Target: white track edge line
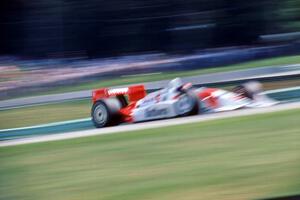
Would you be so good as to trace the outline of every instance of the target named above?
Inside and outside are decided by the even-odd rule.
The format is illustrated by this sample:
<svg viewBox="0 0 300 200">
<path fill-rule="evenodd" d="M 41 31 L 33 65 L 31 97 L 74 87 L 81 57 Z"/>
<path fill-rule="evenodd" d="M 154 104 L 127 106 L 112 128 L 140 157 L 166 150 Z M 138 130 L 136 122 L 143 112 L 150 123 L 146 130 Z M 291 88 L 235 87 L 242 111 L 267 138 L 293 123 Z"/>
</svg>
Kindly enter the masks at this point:
<svg viewBox="0 0 300 200">
<path fill-rule="evenodd" d="M 295 102 L 297 103 L 282 104 L 272 107 L 263 108 L 247 109 L 218 113 L 203 115 L 181 118 L 172 119 L 149 122 L 138 124 L 133 124 L 125 126 L 121 129 L 118 127 L 112 127 L 100 129 L 94 129 L 82 131 L 78 131 L 66 133 L 61 133 L 53 135 L 36 136 L 34 137 L 18 139 L 0 142 L 0 147 L 14 146 L 18 145 L 54 141 L 71 139 L 101 135 L 111 134 L 141 130 L 157 128 L 170 126 L 177 125 L 188 124 L 198 122 L 209 121 L 218 119 L 222 119 L 236 117 L 247 116 L 259 114 L 269 113 L 276 112 L 298 108 L 300 108 L 300 102 Z"/>
<path fill-rule="evenodd" d="M 70 120 L 66 121 L 56 122 L 44 124 L 39 125 L 31 126 L 16 128 L 4 129 L 0 130 L 0 134 L 2 132 L 13 131 L 24 130 L 28 129 L 43 128 L 53 126 L 63 125 L 68 124 L 82 122 L 86 122 L 91 120 L 91 118 L 81 118 L 83 119 Z"/>
</svg>

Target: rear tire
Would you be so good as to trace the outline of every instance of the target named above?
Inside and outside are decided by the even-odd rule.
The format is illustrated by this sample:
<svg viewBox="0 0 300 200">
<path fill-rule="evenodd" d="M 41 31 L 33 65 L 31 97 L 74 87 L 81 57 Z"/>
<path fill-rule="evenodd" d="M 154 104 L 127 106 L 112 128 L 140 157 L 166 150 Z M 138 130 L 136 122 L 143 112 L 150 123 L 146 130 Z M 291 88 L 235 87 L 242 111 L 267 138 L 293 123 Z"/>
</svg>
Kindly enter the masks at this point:
<svg viewBox="0 0 300 200">
<path fill-rule="evenodd" d="M 119 124 L 121 121 L 121 117 L 119 113 L 119 111 L 122 107 L 121 103 L 118 99 L 114 98 L 108 98 L 110 99 L 105 99 L 99 100 L 94 103 L 92 107 L 91 114 L 92 120 L 94 124 L 97 128 L 100 128 Z"/>
</svg>

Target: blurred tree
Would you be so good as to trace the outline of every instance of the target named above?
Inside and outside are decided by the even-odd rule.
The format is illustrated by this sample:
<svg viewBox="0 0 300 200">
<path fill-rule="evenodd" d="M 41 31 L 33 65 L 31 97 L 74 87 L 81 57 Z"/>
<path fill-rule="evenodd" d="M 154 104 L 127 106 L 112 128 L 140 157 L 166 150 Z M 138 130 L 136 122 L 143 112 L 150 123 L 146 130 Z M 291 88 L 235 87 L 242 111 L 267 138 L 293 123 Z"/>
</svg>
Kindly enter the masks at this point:
<svg viewBox="0 0 300 200">
<path fill-rule="evenodd" d="M 258 36 L 262 34 L 264 30 L 265 20 L 264 16 L 265 8 L 265 0 L 254 0 L 250 1 L 238 0 L 221 0 L 218 2 L 222 3 L 223 7 L 216 20 L 217 25 L 215 35 L 215 39 L 218 44 L 225 45 L 229 45 L 248 44 L 254 42 L 258 39 Z"/>
<path fill-rule="evenodd" d="M 239 0 L 113 0 L 109 1 L 103 0 L 33 0 L 29 1 L 13 0 L 0 0 L 0 7 L 0 54 L 16 54 L 38 56 L 56 55 L 61 56 L 70 56 L 77 52 L 95 57 L 117 55 L 125 53 L 152 51 L 192 51 L 196 49 L 209 48 L 219 46 L 256 44 L 259 35 L 295 31 L 300 31 L 300 0 L 273 1 L 269 0 L 253 0 L 249 1 Z"/>
<path fill-rule="evenodd" d="M 23 47 L 24 37 L 23 39 L 24 34 L 23 30 L 25 25 L 25 21 L 23 20 L 24 14 L 24 2 L 20 0 L 1 0 L 0 3 L 0 54 L 16 54 L 20 52 L 23 48 Z"/>
<path fill-rule="evenodd" d="M 276 21 L 280 25 L 278 25 L 281 32 L 296 31 L 300 31 L 300 0 L 284 0 L 286 1 L 281 1 L 279 2 L 280 6 L 278 6 L 278 11 L 279 9 L 278 16 L 279 14 L 278 21 Z"/>
</svg>

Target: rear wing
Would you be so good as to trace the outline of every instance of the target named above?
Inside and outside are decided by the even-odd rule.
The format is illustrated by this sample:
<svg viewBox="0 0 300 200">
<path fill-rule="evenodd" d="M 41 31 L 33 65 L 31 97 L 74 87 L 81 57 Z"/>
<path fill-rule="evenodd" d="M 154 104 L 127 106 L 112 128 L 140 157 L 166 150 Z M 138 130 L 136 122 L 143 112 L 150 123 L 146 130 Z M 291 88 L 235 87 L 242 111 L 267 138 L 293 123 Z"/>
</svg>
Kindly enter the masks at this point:
<svg viewBox="0 0 300 200">
<path fill-rule="evenodd" d="M 134 102 L 139 100 L 145 97 L 147 93 L 146 92 L 144 85 L 136 85 L 134 86 L 127 87 L 121 88 L 116 88 L 112 89 L 106 88 L 99 89 L 92 92 L 92 97 L 93 103 L 101 99 L 124 95 L 127 95 L 128 97 L 129 102 Z"/>
</svg>

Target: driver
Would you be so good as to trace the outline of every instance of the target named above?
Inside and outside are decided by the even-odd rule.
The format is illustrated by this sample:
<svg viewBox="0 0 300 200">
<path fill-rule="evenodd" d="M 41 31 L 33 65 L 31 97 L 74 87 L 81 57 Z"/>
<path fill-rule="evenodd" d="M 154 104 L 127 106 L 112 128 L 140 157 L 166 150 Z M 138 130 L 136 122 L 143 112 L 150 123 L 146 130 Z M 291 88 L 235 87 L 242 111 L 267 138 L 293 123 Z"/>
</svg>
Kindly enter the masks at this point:
<svg viewBox="0 0 300 200">
<path fill-rule="evenodd" d="M 184 84 L 181 78 L 176 78 L 172 80 L 171 80 L 168 84 L 167 88 L 170 89 L 177 89 L 183 86 Z"/>
<path fill-rule="evenodd" d="M 182 79 L 180 78 L 176 78 L 172 80 L 168 83 L 168 85 L 166 89 L 172 92 L 185 92 L 189 90 L 191 87 L 192 89 L 192 83 L 183 83 Z"/>
</svg>

